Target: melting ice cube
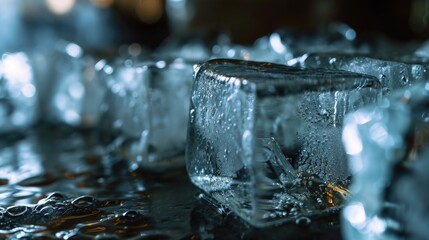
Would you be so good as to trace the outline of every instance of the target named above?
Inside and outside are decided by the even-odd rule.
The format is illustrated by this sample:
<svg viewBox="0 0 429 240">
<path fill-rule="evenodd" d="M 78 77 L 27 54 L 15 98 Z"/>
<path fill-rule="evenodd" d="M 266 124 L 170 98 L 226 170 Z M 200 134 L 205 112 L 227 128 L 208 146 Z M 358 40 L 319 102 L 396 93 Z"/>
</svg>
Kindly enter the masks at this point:
<svg viewBox="0 0 429 240">
<path fill-rule="evenodd" d="M 184 164 L 183 158 L 179 157 L 184 154 L 188 119 L 190 93 L 193 80 L 192 75 L 192 64 L 179 59 L 171 61 L 154 61 L 150 60 L 138 63 L 127 61 L 116 64 L 113 68 L 107 64 L 103 69 L 107 73 L 108 91 L 106 103 L 108 107 L 103 116 L 101 127 L 103 132 L 108 132 L 111 136 L 105 137 L 108 141 L 113 140 L 115 146 L 122 150 L 131 161 L 131 168 L 142 166 L 159 170 L 177 165 Z"/>
<path fill-rule="evenodd" d="M 429 85 L 425 83 L 420 83 L 416 85 L 392 92 L 391 96 L 383 101 L 381 105 L 366 107 L 353 112 L 346 117 L 344 125 L 343 138 L 353 176 L 353 182 L 350 188 L 352 196 L 343 212 L 343 232 L 348 239 L 427 239 L 427 233 L 429 206 L 428 202 L 429 196 L 424 187 L 429 183 L 427 174 L 429 147 L 428 143 L 429 121 Z"/>
<path fill-rule="evenodd" d="M 341 128 L 344 115 L 349 111 L 377 100 L 381 91 L 377 79 L 370 76 L 347 72 L 318 69 L 307 70 L 268 63 L 261 63 L 219 59 L 210 61 L 196 67 L 196 79 L 192 91 L 187 149 L 187 169 L 193 183 L 250 223 L 257 226 L 265 226 L 287 220 L 300 215 L 313 215 L 339 206 L 346 191 L 341 185 L 350 175 L 347 168 L 345 154 L 341 144 Z"/>
</svg>

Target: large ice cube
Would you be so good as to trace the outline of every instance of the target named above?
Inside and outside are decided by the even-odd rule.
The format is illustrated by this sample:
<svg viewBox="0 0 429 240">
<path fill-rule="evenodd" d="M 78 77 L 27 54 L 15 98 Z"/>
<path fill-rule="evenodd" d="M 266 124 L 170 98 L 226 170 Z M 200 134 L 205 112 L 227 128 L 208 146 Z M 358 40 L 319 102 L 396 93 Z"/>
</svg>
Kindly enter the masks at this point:
<svg viewBox="0 0 429 240">
<path fill-rule="evenodd" d="M 384 58 L 361 55 L 343 54 L 333 54 L 313 53 L 311 54 L 306 54 L 289 62 L 290 65 L 296 65 L 309 68 L 323 68 L 336 69 L 354 72 L 371 75 L 379 78 L 383 87 L 383 92 L 388 95 L 390 91 L 419 82 L 424 81 L 428 76 L 428 65 L 420 59 L 416 58 L 395 57 L 390 59 Z"/>
<path fill-rule="evenodd" d="M 53 54 L 52 59 L 52 70 L 50 82 L 47 86 L 49 90 L 48 106 L 46 110 L 46 114 L 47 118 L 50 122 L 64 124 L 77 127 L 95 127 L 99 121 L 101 108 L 106 90 L 106 86 L 105 81 L 96 74 L 95 66 L 96 62 L 94 58 L 88 55 L 84 55 L 82 48 L 74 43 L 67 43 L 59 42 L 57 47 L 58 51 Z"/>
<path fill-rule="evenodd" d="M 104 136 L 105 140 L 114 142 L 113 146 L 123 152 L 127 158 L 131 160 L 131 165 L 133 169 L 139 166 L 159 170 L 177 165 L 184 165 L 184 160 L 180 156 L 184 154 L 189 110 L 189 101 L 192 83 L 192 64 L 179 59 L 171 61 L 154 61 L 150 60 L 138 63 L 134 63 L 128 60 L 118 64 L 113 67 L 106 65 L 103 70 L 107 73 L 107 78 L 109 91 L 106 101 L 108 108 L 104 114 L 102 126 L 103 132 L 108 132 L 110 136 Z"/>
<path fill-rule="evenodd" d="M 7 53 L 3 54 L 0 60 L 0 134 L 25 130 L 38 120 L 38 93 L 34 76 L 33 67 L 27 54 L 22 52 L 18 52 L 14 53 Z"/>
<path fill-rule="evenodd" d="M 427 172 L 429 161 L 428 155 L 429 143 L 428 139 L 429 125 L 429 83 L 419 83 L 413 86 L 393 92 L 390 98 L 383 100 L 382 104 L 360 109 L 348 115 L 345 120 L 343 134 L 343 140 L 348 156 L 350 168 L 353 174 L 353 181 L 350 188 L 352 196 L 343 212 L 343 233 L 349 239 L 427 239 L 427 233 L 429 206 L 429 195 L 425 188 L 429 183 Z"/>
<path fill-rule="evenodd" d="M 221 59 L 209 61 L 196 67 L 191 103 L 186 160 L 188 172 L 193 183 L 250 223 L 257 226 L 264 226 L 284 221 L 300 215 L 309 215 L 318 214 L 330 208 L 336 208 L 341 204 L 342 196 L 346 191 L 341 185 L 349 176 L 344 150 L 341 145 L 341 126 L 345 113 L 368 103 L 377 101 L 380 91 L 378 81 L 375 77 L 347 72 L 318 69 L 307 70 L 268 63 L 261 63 Z"/>
</svg>

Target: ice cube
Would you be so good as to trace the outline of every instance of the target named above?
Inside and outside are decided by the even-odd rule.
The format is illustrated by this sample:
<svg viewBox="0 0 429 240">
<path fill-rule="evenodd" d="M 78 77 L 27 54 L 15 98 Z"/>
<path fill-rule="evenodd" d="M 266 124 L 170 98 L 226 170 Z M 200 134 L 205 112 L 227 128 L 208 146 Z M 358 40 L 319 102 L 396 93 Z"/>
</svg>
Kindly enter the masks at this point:
<svg viewBox="0 0 429 240">
<path fill-rule="evenodd" d="M 429 83 L 420 83 L 394 92 L 379 105 L 366 107 L 349 114 L 344 121 L 343 140 L 348 157 L 350 168 L 353 174 L 353 181 L 350 188 L 352 196 L 344 210 L 342 215 L 344 219 L 343 224 L 344 236 L 349 239 L 427 239 L 427 231 L 429 206 L 428 202 L 429 196 L 424 188 L 429 182 L 427 175 L 428 159 L 428 151 L 429 111 L 428 107 L 429 99 Z"/>
<path fill-rule="evenodd" d="M 38 94 L 36 86 L 36 82 L 34 76 L 34 70 L 28 54 L 21 52 L 17 52 L 13 53 L 6 53 L 2 55 L 0 62 L 0 134 L 25 130 L 38 120 Z"/>
<path fill-rule="evenodd" d="M 309 68 L 323 68 L 336 69 L 371 75 L 376 77 L 380 80 L 384 90 L 383 91 L 387 96 L 390 91 L 403 87 L 411 85 L 415 83 L 424 81 L 428 76 L 428 65 L 421 59 L 414 58 L 396 57 L 390 59 L 363 55 L 339 54 L 332 54 L 314 53 L 312 54 L 307 54 L 290 61 L 289 64 Z"/>
<path fill-rule="evenodd" d="M 58 50 L 53 56 L 52 65 L 51 82 L 50 86 L 47 113 L 46 113 L 48 121 L 55 123 L 66 124 L 71 126 L 88 128 L 96 126 L 99 121 L 102 104 L 104 100 L 104 96 L 107 90 L 105 81 L 97 75 L 95 67 L 96 61 L 92 56 L 84 55 L 83 49 L 79 46 L 73 43 L 65 43 L 61 42 L 57 44 Z"/>
<path fill-rule="evenodd" d="M 342 194 L 346 192 L 341 185 L 350 175 L 347 169 L 345 153 L 341 145 L 341 126 L 345 113 L 368 103 L 377 101 L 381 90 L 375 77 L 347 72 L 318 69 L 302 69 L 267 63 L 233 60 L 217 59 L 197 66 L 195 72 L 196 79 L 194 85 L 191 100 L 187 150 L 187 169 L 192 182 L 219 202 L 253 225 L 264 226 L 289 220 L 300 215 L 311 215 L 337 208 L 341 204 Z"/>
<path fill-rule="evenodd" d="M 104 70 L 107 74 L 108 84 L 107 109 L 103 116 L 102 131 L 110 133 L 111 137 L 102 137 L 114 142 L 114 146 L 122 151 L 131 162 L 131 168 L 143 167 L 158 170 L 184 164 L 183 156 L 185 146 L 189 109 L 189 101 L 192 83 L 193 64 L 187 62 L 180 59 L 169 61 L 147 61 L 136 63 L 127 60 L 112 67 L 107 64 Z"/>
</svg>

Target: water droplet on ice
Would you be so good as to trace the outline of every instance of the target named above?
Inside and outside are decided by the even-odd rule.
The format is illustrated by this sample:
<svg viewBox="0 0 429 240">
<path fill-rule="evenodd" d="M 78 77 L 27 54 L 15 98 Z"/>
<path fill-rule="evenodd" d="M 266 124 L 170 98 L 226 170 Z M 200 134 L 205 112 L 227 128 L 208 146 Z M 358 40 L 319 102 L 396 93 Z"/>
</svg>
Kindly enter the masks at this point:
<svg viewBox="0 0 429 240">
<path fill-rule="evenodd" d="M 46 206 L 44 207 L 39 211 L 41 215 L 45 217 L 49 216 L 55 212 L 55 208 L 51 206 Z"/>
</svg>

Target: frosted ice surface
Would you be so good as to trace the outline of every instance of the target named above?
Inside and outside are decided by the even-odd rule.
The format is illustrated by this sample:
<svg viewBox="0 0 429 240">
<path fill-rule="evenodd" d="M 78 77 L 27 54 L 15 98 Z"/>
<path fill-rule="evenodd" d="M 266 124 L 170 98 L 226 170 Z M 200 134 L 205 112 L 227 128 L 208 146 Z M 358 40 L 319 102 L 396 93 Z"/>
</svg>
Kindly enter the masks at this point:
<svg viewBox="0 0 429 240">
<path fill-rule="evenodd" d="M 379 78 L 386 94 L 390 91 L 419 82 L 425 81 L 428 76 L 428 65 L 421 60 L 423 59 L 401 58 L 398 57 L 390 59 L 361 55 L 333 54 L 326 54 L 314 53 L 312 54 L 306 54 L 291 61 L 290 63 L 298 66 L 311 68 L 323 68 L 336 69 L 371 75 Z"/>
<path fill-rule="evenodd" d="M 284 221 L 300 215 L 311 215 L 337 208 L 341 203 L 343 195 L 346 191 L 341 185 L 350 175 L 346 167 L 345 153 L 341 146 L 341 128 L 344 114 L 368 103 L 376 102 L 381 92 L 378 81 L 375 77 L 347 72 L 319 69 L 307 70 L 268 63 L 219 59 L 210 61 L 196 67 L 195 80 L 191 101 L 187 151 L 187 169 L 192 181 L 211 196 L 253 225 L 264 226 Z"/>
<path fill-rule="evenodd" d="M 25 130 L 38 120 L 39 115 L 38 110 L 38 93 L 37 84 L 34 75 L 34 66 L 27 53 L 21 52 L 16 52 L 14 53 L 5 53 L 1 56 L 0 63 L 0 134 Z"/>
<path fill-rule="evenodd" d="M 57 46 L 58 50 L 52 56 L 50 84 L 46 84 L 50 87 L 49 92 L 48 107 L 46 111 L 48 121 L 61 124 L 66 124 L 71 126 L 88 128 L 96 126 L 99 121 L 101 108 L 106 90 L 106 83 L 96 73 L 95 65 L 96 63 L 95 59 L 84 54 L 83 49 L 79 46 L 73 43 L 64 43 L 60 42 Z"/>
<path fill-rule="evenodd" d="M 109 141 L 114 139 L 116 147 L 123 148 L 126 155 L 131 161 L 132 168 L 141 166 L 153 168 L 158 170 L 178 164 L 184 164 L 183 158 L 176 158 L 184 153 L 189 111 L 189 101 L 192 82 L 192 64 L 178 59 L 173 61 L 154 61 L 150 60 L 137 63 L 127 61 L 116 63 L 113 67 L 107 64 L 104 68 L 109 89 L 106 102 L 107 108 L 103 114 L 103 120 L 101 126 L 103 132 L 107 132 L 112 135 L 105 138 Z"/>
<path fill-rule="evenodd" d="M 352 197 L 343 211 L 343 225 L 345 236 L 349 239 L 427 239 L 428 213 L 429 208 L 427 192 L 423 186 L 427 186 L 429 180 L 427 176 L 428 156 L 428 140 L 427 135 L 429 128 L 428 122 L 429 85 L 425 83 L 418 83 L 413 86 L 396 91 L 379 106 L 370 106 L 357 110 L 346 117 L 343 134 L 343 139 L 353 175 L 353 182 L 350 188 Z"/>
</svg>

